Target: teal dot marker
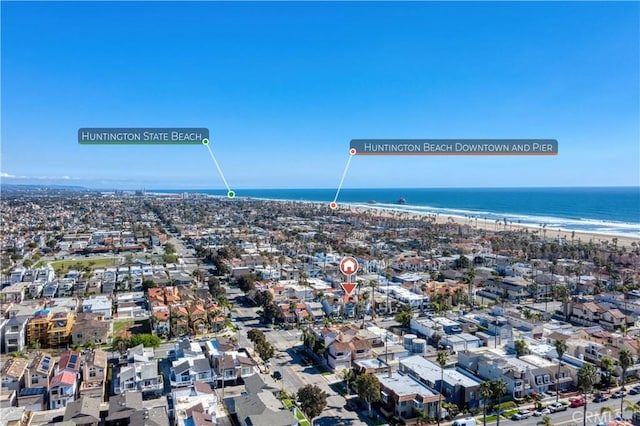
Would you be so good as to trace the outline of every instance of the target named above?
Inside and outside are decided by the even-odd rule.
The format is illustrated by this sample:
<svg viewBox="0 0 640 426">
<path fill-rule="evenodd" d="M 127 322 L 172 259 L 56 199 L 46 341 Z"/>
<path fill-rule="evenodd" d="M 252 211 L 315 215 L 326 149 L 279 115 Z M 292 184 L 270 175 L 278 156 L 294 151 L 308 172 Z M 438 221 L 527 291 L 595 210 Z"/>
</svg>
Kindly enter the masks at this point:
<svg viewBox="0 0 640 426">
<path fill-rule="evenodd" d="M 202 144 L 204 145 L 208 145 L 209 143 L 209 139 L 205 138 L 202 140 Z"/>
<path fill-rule="evenodd" d="M 229 190 L 227 194 L 228 198 L 234 198 L 235 196 L 235 192 L 231 190 Z"/>
</svg>

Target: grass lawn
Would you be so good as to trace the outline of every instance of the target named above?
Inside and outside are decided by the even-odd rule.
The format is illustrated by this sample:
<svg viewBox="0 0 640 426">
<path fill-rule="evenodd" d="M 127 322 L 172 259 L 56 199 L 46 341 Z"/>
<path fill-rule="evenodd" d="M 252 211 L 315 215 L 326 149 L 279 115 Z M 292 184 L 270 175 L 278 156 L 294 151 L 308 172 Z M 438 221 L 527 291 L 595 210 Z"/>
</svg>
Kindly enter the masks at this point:
<svg viewBox="0 0 640 426">
<path fill-rule="evenodd" d="M 132 333 L 136 334 L 140 334 L 144 333 L 149 334 L 151 333 L 151 327 L 149 318 L 142 320 L 127 320 L 115 321 L 113 325 L 113 330 L 114 336 L 125 331 L 123 330 L 127 330 Z"/>
<path fill-rule="evenodd" d="M 81 258 L 56 261 L 51 261 L 51 265 L 55 270 L 60 268 L 64 271 L 68 270 L 79 265 L 81 267 L 86 266 L 90 266 L 93 268 L 105 267 L 114 266 L 114 257 L 107 257 L 103 258 L 99 257 L 93 257 L 87 258 L 81 257 Z"/>
<path fill-rule="evenodd" d="M 306 421 L 306 417 L 304 415 L 300 410 L 296 410 L 296 416 L 298 420 L 302 421 Z"/>
<path fill-rule="evenodd" d="M 506 418 L 509 418 L 515 414 L 518 413 L 519 410 L 517 409 L 514 410 L 506 411 L 502 413 L 502 416 Z"/>
<path fill-rule="evenodd" d="M 330 375 L 331 373 L 327 371 L 323 371 L 321 374 L 321 375 L 326 376 Z"/>
<path fill-rule="evenodd" d="M 310 426 L 310 424 L 308 420 L 302 420 L 297 424 L 300 426 Z"/>
<path fill-rule="evenodd" d="M 113 324 L 113 333 L 115 334 L 122 328 L 131 325 L 133 325 L 133 321 L 125 320 L 123 321 L 115 321 Z"/>
<path fill-rule="evenodd" d="M 290 399 L 286 398 L 287 399 L 283 399 L 282 402 L 285 407 L 285 408 L 289 409 L 293 406 L 293 402 Z"/>
</svg>

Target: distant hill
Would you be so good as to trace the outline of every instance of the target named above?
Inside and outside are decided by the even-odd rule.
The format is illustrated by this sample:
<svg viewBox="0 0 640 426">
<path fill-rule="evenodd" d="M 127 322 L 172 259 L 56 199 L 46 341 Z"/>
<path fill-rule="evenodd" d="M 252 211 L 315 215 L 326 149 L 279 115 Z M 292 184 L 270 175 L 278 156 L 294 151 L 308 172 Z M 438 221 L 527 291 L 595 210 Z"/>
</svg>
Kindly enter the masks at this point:
<svg viewBox="0 0 640 426">
<path fill-rule="evenodd" d="M 0 183 L 0 190 L 5 191 L 5 190 L 22 191 L 34 191 L 53 190 L 84 191 L 91 191 L 90 189 L 82 186 L 67 185 L 53 184 L 26 184 L 4 183 Z"/>
</svg>

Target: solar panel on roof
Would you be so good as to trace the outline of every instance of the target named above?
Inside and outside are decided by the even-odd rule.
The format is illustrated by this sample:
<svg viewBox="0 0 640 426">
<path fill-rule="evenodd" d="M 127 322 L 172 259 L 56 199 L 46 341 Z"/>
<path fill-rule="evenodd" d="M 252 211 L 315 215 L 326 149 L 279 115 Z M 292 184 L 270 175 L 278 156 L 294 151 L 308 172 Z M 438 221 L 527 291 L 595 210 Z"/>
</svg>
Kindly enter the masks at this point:
<svg viewBox="0 0 640 426">
<path fill-rule="evenodd" d="M 29 396 L 43 394 L 45 391 L 45 387 L 40 387 L 42 388 L 24 388 L 20 390 L 20 396 Z"/>
</svg>

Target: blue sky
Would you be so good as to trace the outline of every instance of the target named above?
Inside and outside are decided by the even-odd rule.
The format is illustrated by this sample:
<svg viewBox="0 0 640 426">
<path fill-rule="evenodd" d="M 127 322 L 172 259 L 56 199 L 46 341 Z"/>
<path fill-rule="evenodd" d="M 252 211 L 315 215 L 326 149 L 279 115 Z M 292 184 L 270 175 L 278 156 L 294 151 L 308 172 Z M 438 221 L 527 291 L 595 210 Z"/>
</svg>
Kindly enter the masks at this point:
<svg viewBox="0 0 640 426">
<path fill-rule="evenodd" d="M 607 186 L 640 184 L 640 6 L 637 2 L 605 3 L 508 2 L 308 3 L 133 2 L 47 3 L 2 2 L 2 182 L 62 183 L 109 188 L 223 188 L 223 184 L 204 146 L 80 146 L 76 138 L 78 127 L 209 127 L 213 148 L 231 188 L 337 187 L 348 156 L 349 140 L 359 138 L 558 138 L 560 155 L 553 157 L 353 157 L 344 187 Z"/>
</svg>

